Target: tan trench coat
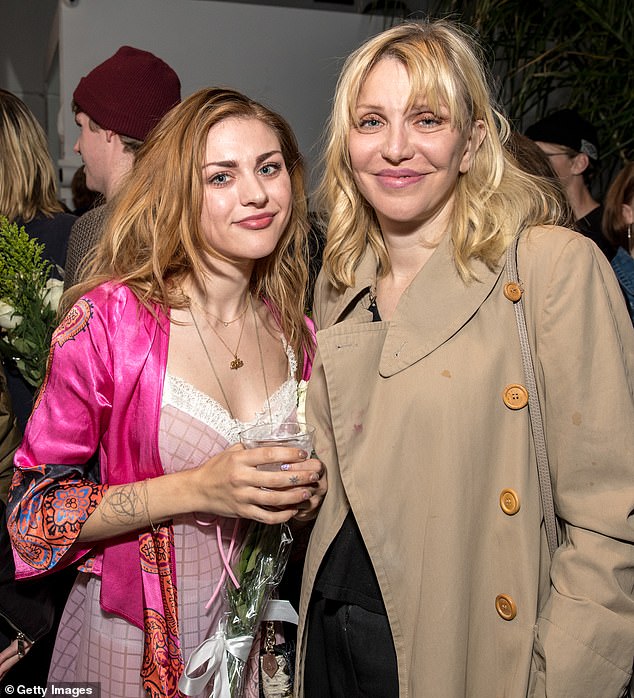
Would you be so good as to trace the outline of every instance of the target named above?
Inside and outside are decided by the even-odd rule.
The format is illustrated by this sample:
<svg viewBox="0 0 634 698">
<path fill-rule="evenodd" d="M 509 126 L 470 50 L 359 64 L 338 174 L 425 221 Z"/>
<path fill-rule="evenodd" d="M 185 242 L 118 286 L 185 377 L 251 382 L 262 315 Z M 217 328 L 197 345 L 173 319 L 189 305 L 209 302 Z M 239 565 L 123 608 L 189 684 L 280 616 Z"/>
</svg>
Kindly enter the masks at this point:
<svg viewBox="0 0 634 698">
<path fill-rule="evenodd" d="M 519 243 L 518 264 L 544 416 L 557 513 L 565 523 L 564 537 L 551 566 L 543 528 L 536 470 L 527 409 L 509 409 L 503 398 L 506 386 L 525 383 L 513 306 L 504 295 L 505 274 L 476 264 L 479 282 L 464 285 L 455 272 L 446 238 L 401 298 L 392 322 L 371 323 L 367 290 L 374 281 L 375 261 L 368 252 L 357 273 L 356 286 L 340 295 L 321 277 L 315 299 L 318 351 L 308 393 L 308 420 L 317 425 L 316 450 L 329 472 L 329 490 L 314 529 L 306 561 L 300 613 L 299 648 L 305 647 L 307 605 L 319 564 L 351 506 L 372 559 L 384 599 L 397 653 L 400 691 L 402 698 L 515 698 L 547 695 L 551 698 L 618 698 L 630 682 L 634 645 L 634 333 L 610 265 L 590 241 L 565 229 L 532 229 Z M 302 696 L 302 664 L 300 658 L 297 687 Z"/>
</svg>

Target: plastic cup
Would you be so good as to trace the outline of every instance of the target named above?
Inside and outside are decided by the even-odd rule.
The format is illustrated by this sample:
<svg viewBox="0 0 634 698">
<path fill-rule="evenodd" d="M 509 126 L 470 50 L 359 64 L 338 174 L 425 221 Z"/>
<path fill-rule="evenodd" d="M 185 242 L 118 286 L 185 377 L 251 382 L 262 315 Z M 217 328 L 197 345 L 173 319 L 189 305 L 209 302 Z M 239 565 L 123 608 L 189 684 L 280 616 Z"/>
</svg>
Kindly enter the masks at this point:
<svg viewBox="0 0 634 698">
<path fill-rule="evenodd" d="M 312 451 L 314 427 L 303 423 L 294 421 L 277 424 L 262 424 L 246 429 L 240 433 L 240 439 L 245 448 L 254 448 L 270 446 L 292 447 L 305 450 L 309 455 Z M 270 463 L 257 466 L 261 470 L 269 470 L 274 471 L 279 470 L 280 463 Z"/>
</svg>

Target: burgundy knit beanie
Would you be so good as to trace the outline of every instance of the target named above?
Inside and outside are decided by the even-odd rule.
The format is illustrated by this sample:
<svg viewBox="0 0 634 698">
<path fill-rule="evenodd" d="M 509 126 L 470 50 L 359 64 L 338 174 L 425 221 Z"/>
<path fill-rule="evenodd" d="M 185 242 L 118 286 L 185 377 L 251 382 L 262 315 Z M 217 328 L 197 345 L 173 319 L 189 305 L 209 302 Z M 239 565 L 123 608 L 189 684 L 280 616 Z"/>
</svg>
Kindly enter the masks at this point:
<svg viewBox="0 0 634 698">
<path fill-rule="evenodd" d="M 129 46 L 122 46 L 114 55 L 96 67 L 86 76 L 81 79 L 73 95 L 74 101 L 80 111 L 85 113 L 102 128 L 143 141 L 149 132 L 167 112 L 180 101 L 180 80 L 172 68 L 152 53 Z"/>
</svg>

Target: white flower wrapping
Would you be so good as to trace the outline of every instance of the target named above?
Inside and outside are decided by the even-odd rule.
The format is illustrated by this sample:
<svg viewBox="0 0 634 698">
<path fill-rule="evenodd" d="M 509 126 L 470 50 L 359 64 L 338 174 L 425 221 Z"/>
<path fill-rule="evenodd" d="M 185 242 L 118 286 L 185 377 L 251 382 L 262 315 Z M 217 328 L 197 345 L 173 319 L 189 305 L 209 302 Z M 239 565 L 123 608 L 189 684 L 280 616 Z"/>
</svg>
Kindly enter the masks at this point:
<svg viewBox="0 0 634 698">
<path fill-rule="evenodd" d="M 208 682 L 214 677 L 213 698 L 243 698 L 246 664 L 260 623 L 265 620 L 278 620 L 298 624 L 297 614 L 288 601 L 272 600 L 271 596 L 280 582 L 287 563 L 292 542 L 292 535 L 287 524 L 267 525 L 252 521 L 249 526 L 234 570 L 239 586 L 228 580 L 225 587 L 229 609 L 214 635 L 201 643 L 191 654 L 179 683 L 179 691 L 187 696 L 199 695 L 205 688 Z"/>
</svg>

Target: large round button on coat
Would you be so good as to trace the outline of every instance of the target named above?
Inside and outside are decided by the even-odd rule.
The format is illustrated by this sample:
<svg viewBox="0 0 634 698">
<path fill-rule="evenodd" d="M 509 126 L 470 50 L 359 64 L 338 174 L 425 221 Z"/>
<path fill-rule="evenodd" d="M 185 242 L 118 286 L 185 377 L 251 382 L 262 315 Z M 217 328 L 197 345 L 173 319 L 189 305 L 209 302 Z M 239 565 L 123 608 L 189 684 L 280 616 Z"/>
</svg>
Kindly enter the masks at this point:
<svg viewBox="0 0 634 698">
<path fill-rule="evenodd" d="M 517 513 L 520 508 L 520 502 L 519 497 L 513 489 L 507 488 L 502 490 L 499 500 L 501 508 L 505 514 L 511 516 Z"/>
<path fill-rule="evenodd" d="M 517 410 L 521 409 L 527 405 L 529 397 L 526 388 L 520 384 L 511 384 L 506 386 L 503 392 L 503 401 L 507 407 L 513 410 Z"/>
<path fill-rule="evenodd" d="M 522 296 L 522 292 L 521 288 L 518 283 L 512 282 L 507 282 L 503 288 L 503 292 L 506 298 L 514 303 L 518 302 Z"/>
<path fill-rule="evenodd" d="M 517 608 L 513 598 L 506 594 L 501 594 L 497 596 L 495 601 L 496 609 L 502 619 L 509 621 L 515 618 L 517 614 Z"/>
</svg>

